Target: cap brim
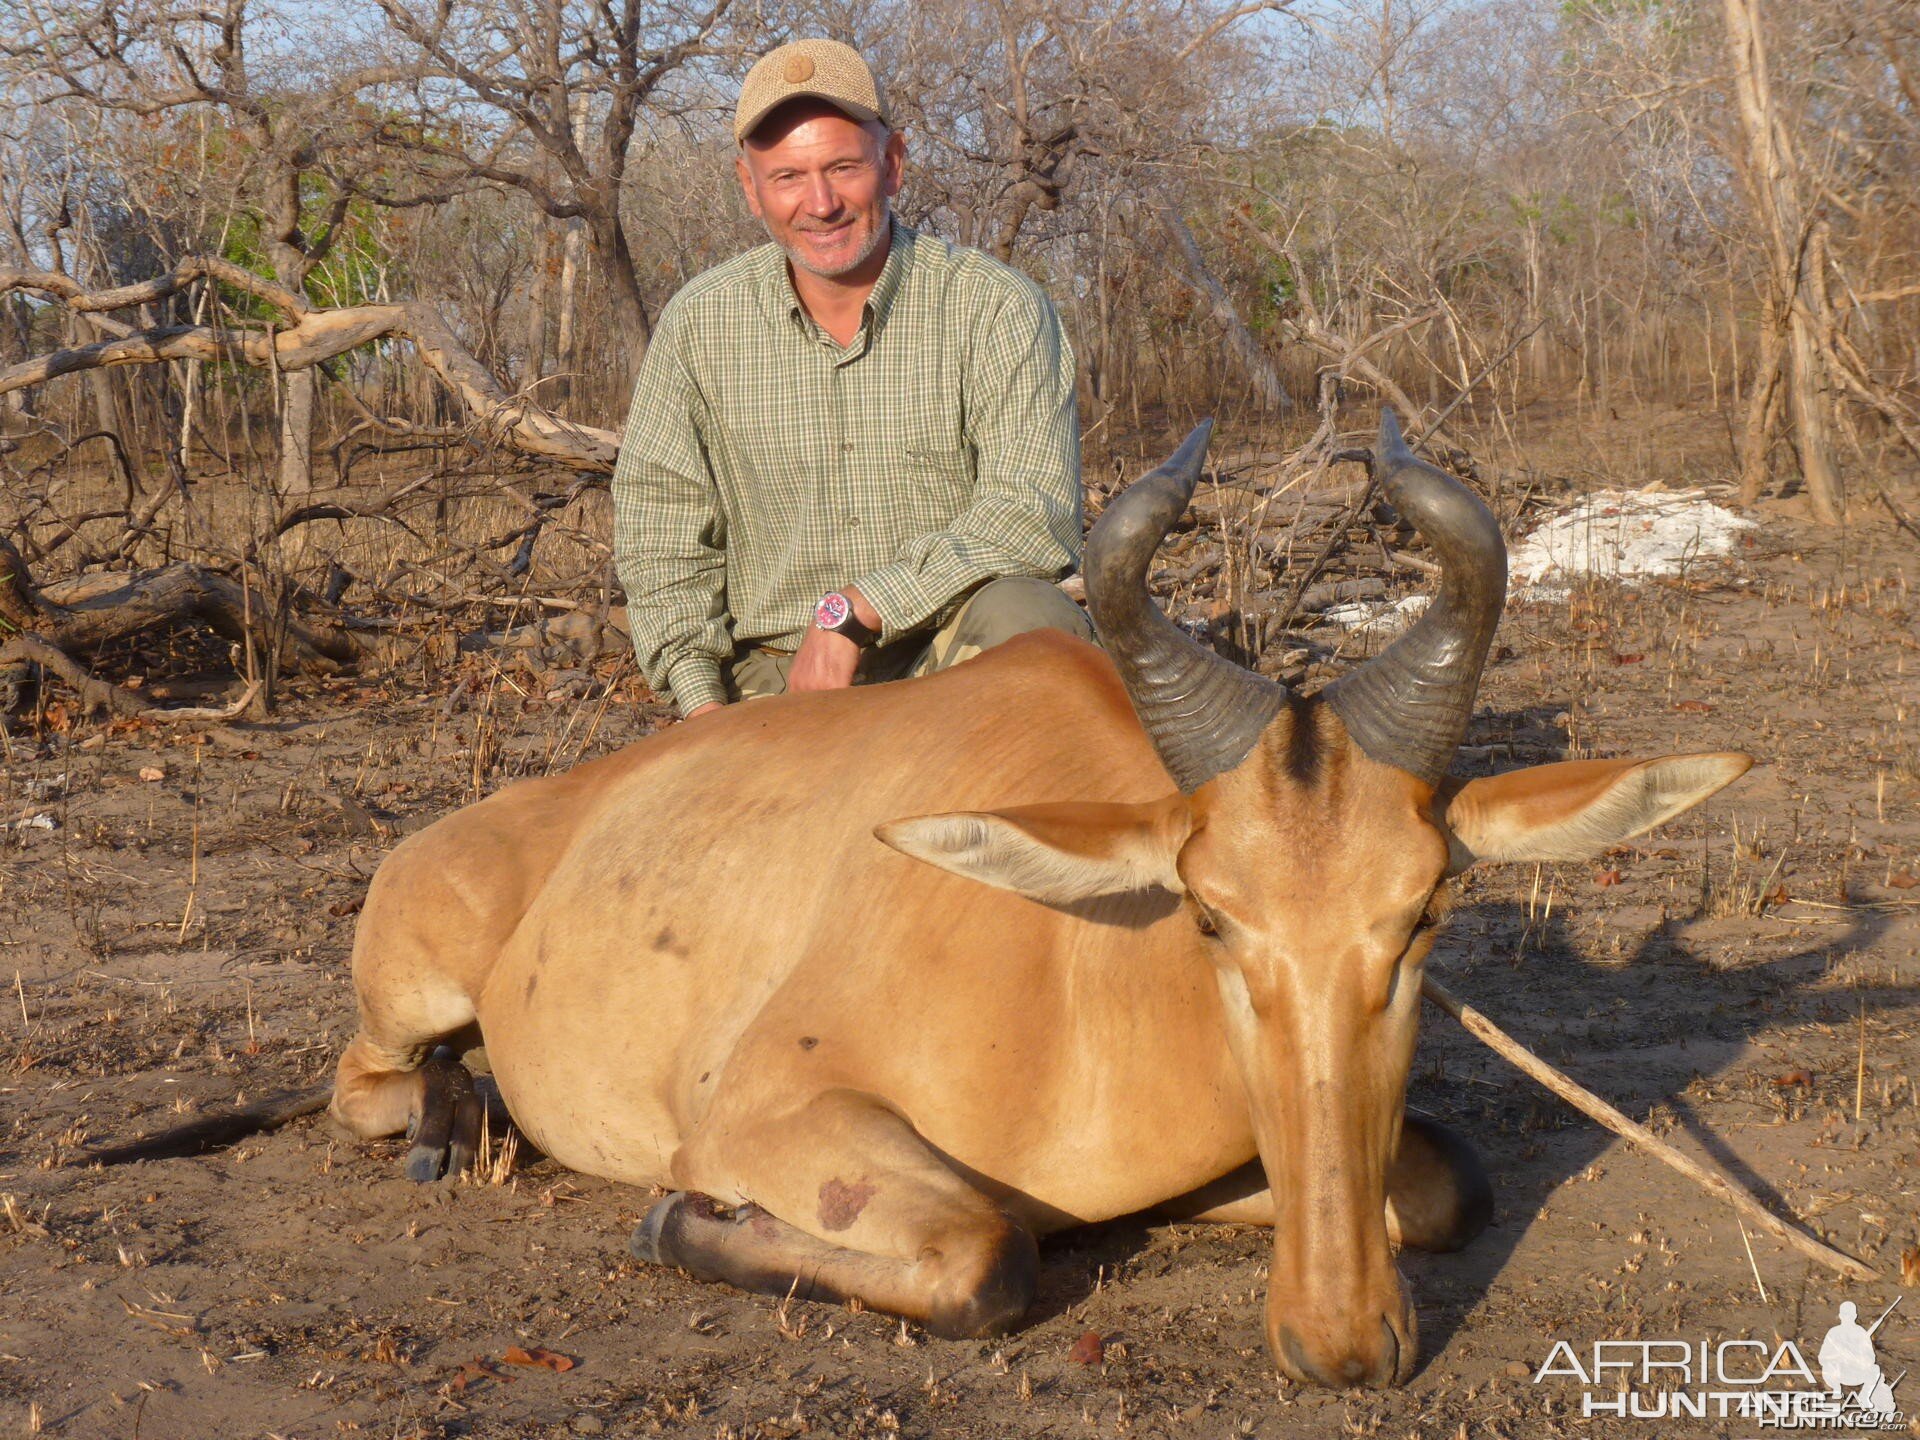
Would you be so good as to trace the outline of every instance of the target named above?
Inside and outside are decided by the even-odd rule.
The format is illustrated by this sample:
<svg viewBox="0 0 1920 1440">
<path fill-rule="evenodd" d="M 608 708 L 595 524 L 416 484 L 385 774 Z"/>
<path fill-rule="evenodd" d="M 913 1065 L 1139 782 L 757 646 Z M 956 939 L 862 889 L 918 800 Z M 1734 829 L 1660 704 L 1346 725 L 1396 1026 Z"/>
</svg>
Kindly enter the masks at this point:
<svg viewBox="0 0 1920 1440">
<path fill-rule="evenodd" d="M 736 118 L 734 130 L 736 141 L 743 143 L 772 112 L 791 101 L 810 98 L 822 101 L 861 123 L 884 120 L 879 112 L 840 97 L 802 88 L 797 88 L 774 97 L 754 111 Z"/>
</svg>

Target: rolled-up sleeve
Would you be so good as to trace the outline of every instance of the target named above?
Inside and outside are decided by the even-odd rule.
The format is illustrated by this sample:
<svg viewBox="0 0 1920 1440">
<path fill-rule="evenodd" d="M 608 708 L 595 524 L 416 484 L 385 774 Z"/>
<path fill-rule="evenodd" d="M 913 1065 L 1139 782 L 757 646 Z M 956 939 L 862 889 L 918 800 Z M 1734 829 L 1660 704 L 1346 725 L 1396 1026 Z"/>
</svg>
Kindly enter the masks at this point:
<svg viewBox="0 0 1920 1440">
<path fill-rule="evenodd" d="M 945 528 L 915 537 L 889 562 L 859 577 L 855 583 L 884 621 L 883 643 L 928 624 L 983 581 L 1007 575 L 1059 579 L 1078 566 L 1082 531 L 1082 496 L 1073 357 L 1055 309 L 1038 289 L 1023 284 L 980 330 L 966 376 L 967 437 L 976 457 L 972 498 Z"/>
<path fill-rule="evenodd" d="M 682 327 L 672 306 L 664 313 L 637 378 L 613 479 L 615 562 L 626 593 L 629 624 L 639 667 L 655 693 L 669 695 L 683 714 L 703 704 L 727 699 L 720 668 L 732 656 L 726 598 L 725 525 L 702 439 L 704 404 L 680 354 Z"/>
</svg>

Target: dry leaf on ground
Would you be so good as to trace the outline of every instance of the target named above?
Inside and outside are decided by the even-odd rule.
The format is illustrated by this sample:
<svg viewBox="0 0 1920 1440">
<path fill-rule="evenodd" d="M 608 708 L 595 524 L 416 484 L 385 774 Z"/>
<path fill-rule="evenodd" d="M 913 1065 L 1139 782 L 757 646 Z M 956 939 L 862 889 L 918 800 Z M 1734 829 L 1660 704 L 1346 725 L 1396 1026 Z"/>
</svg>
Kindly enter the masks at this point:
<svg viewBox="0 0 1920 1440">
<path fill-rule="evenodd" d="M 1099 1334 L 1088 1330 L 1073 1345 L 1069 1354 L 1069 1360 L 1078 1364 L 1090 1366 L 1099 1364 L 1104 1360 L 1105 1343 Z"/>
<path fill-rule="evenodd" d="M 567 1356 L 538 1347 L 529 1349 L 515 1346 L 507 1349 L 502 1358 L 506 1364 L 544 1368 L 559 1374 L 573 1369 L 576 1362 Z"/>
</svg>

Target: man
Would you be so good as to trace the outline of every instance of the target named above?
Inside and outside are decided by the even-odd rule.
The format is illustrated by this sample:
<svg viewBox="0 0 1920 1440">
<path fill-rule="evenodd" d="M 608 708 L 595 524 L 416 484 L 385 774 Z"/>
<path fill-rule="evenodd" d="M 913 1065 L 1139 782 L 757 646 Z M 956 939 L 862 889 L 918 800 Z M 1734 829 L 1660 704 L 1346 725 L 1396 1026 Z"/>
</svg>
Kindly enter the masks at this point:
<svg viewBox="0 0 1920 1440">
<path fill-rule="evenodd" d="M 906 149 L 864 61 L 838 42 L 804 39 L 764 55 L 746 78 L 736 112 L 737 172 L 749 206 L 773 241 L 695 278 L 665 307 L 636 385 L 614 482 L 616 555 L 638 660 L 649 683 L 691 719 L 732 700 L 925 674 L 1023 631 L 1052 625 L 1091 639 L 1085 616 L 1051 583 L 1077 566 L 1082 530 L 1073 362 L 1054 309 L 1032 282 L 983 255 L 916 232 L 891 218 L 890 200 L 901 186 Z"/>
</svg>

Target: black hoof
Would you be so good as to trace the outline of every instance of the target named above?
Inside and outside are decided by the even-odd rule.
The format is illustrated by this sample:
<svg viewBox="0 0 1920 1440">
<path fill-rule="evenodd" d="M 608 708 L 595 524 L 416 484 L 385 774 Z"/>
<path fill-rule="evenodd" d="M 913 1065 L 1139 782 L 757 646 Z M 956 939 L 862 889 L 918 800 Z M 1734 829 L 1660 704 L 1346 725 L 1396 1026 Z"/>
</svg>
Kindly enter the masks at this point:
<svg viewBox="0 0 1920 1440">
<path fill-rule="evenodd" d="M 1401 1223 L 1403 1243 L 1429 1252 L 1444 1253 L 1460 1250 L 1486 1229 L 1493 1217 L 1493 1194 L 1489 1176 L 1472 1145 L 1451 1128 L 1425 1117 L 1408 1115 L 1404 1123 L 1400 1150 L 1389 1176 L 1389 1192 Z"/>
<path fill-rule="evenodd" d="M 644 1263 L 670 1265 L 676 1263 L 665 1254 L 662 1242 L 664 1232 L 674 1213 L 687 1198 L 687 1192 L 674 1192 L 655 1203 L 632 1232 L 628 1248 L 632 1257 Z"/>
<path fill-rule="evenodd" d="M 406 1177 L 417 1183 L 431 1183 L 445 1176 L 457 1176 L 472 1165 L 477 1151 L 483 1106 L 469 1073 L 456 1061 L 435 1059 L 422 1066 L 423 1093 L 420 1112 L 410 1128 L 412 1143 L 405 1160 Z"/>
</svg>

